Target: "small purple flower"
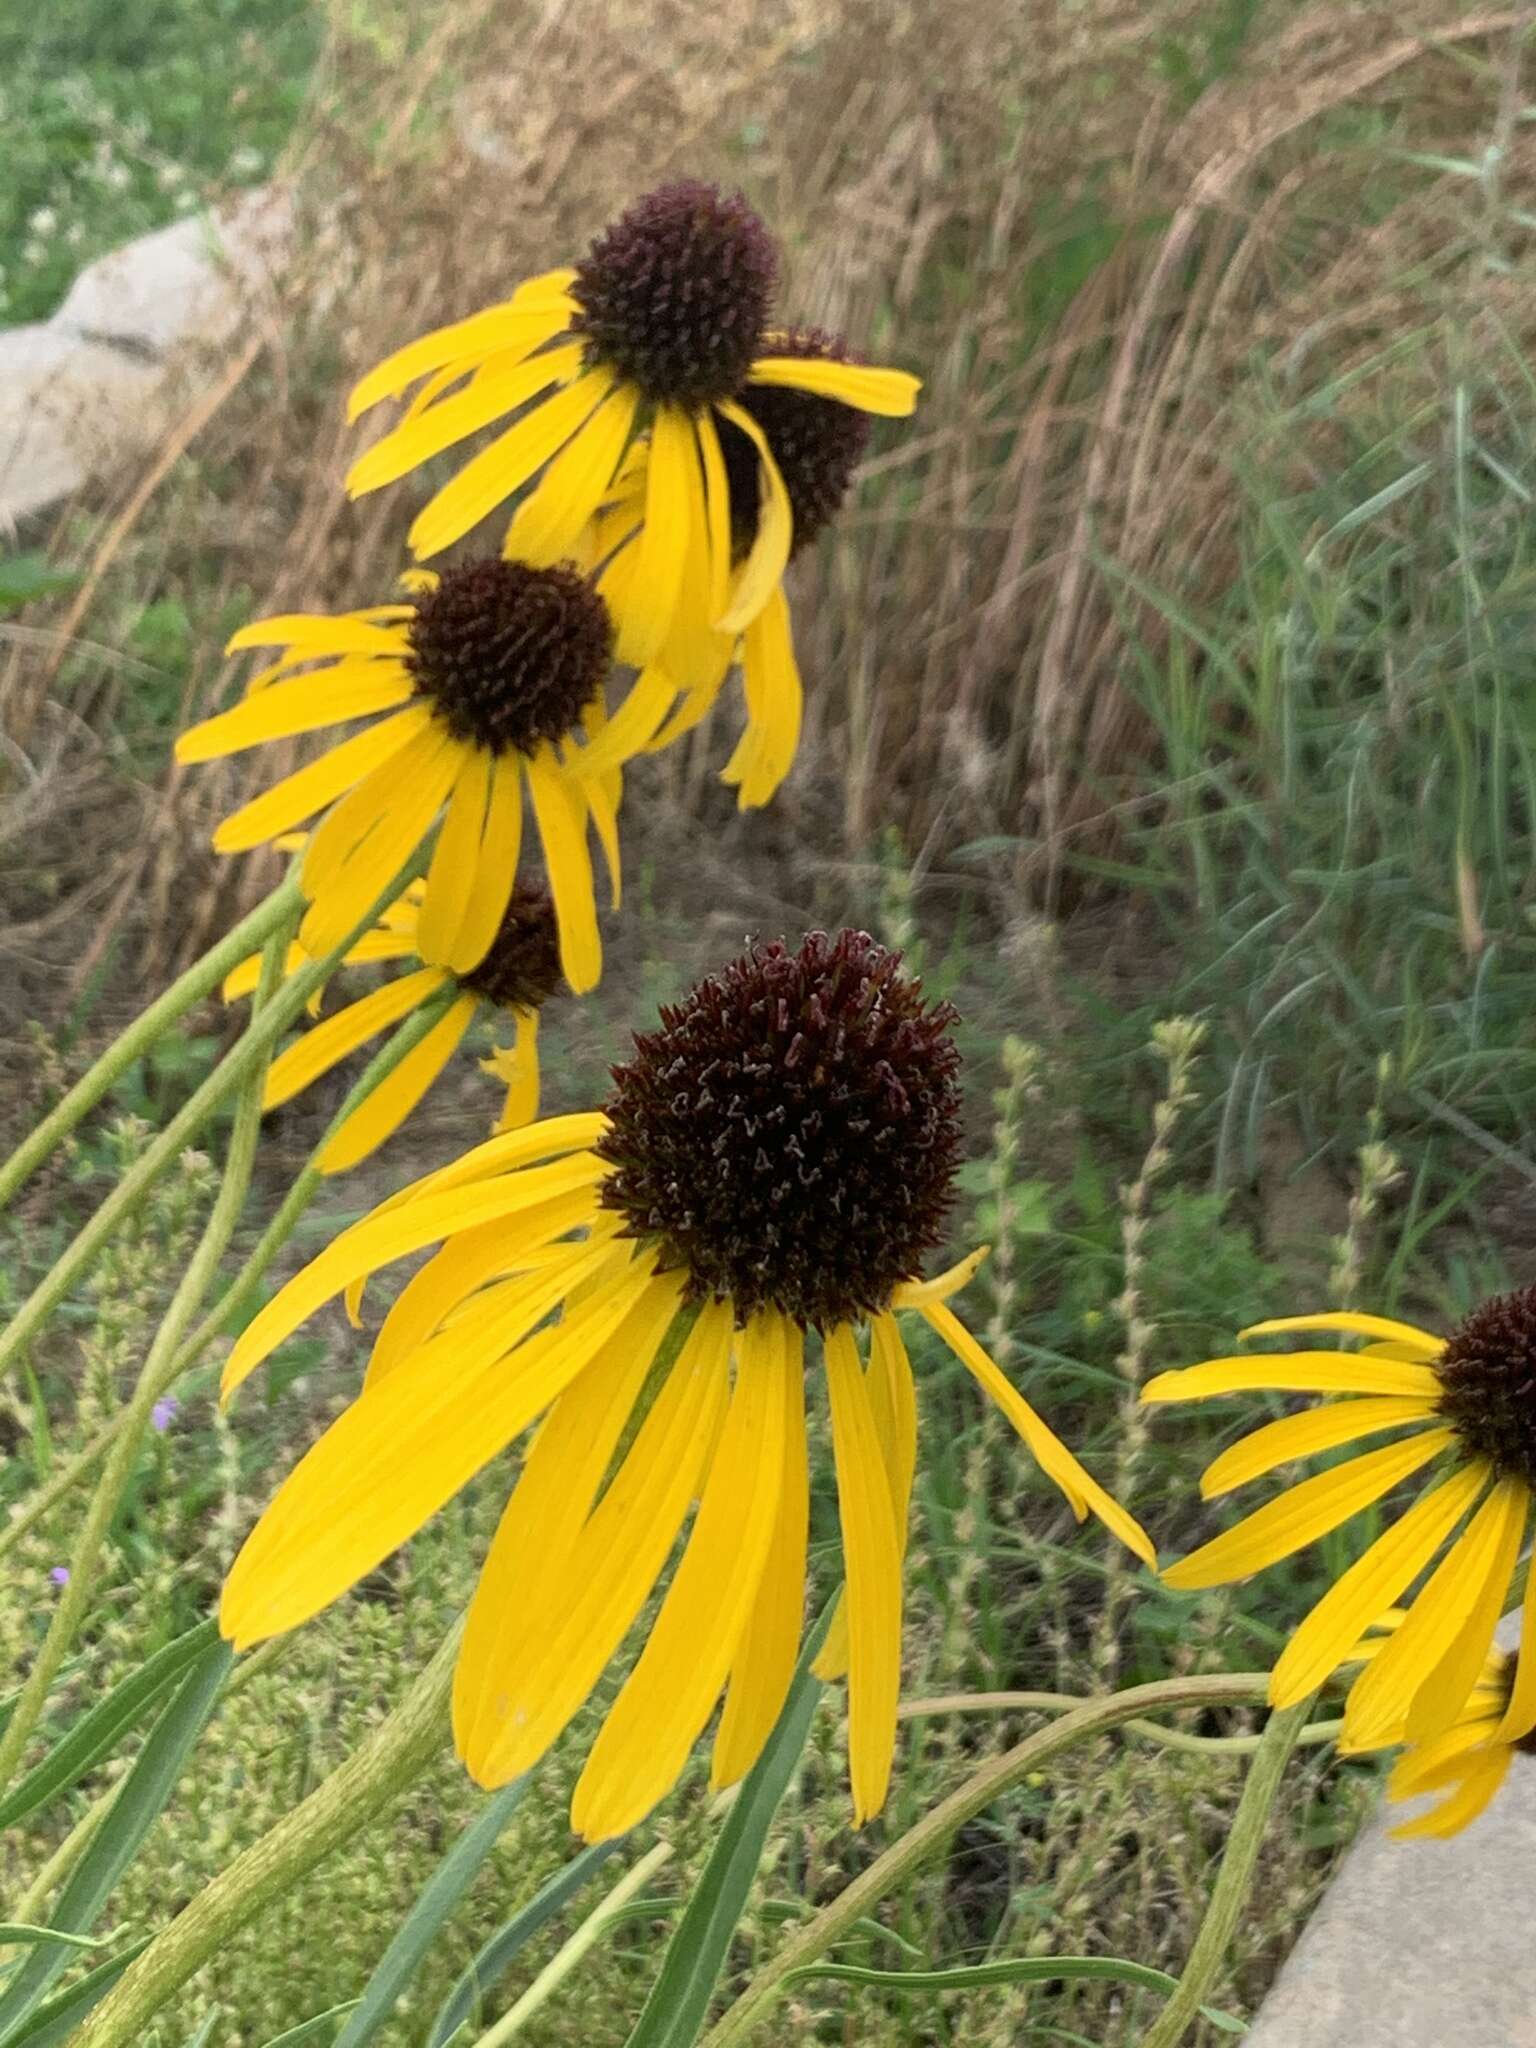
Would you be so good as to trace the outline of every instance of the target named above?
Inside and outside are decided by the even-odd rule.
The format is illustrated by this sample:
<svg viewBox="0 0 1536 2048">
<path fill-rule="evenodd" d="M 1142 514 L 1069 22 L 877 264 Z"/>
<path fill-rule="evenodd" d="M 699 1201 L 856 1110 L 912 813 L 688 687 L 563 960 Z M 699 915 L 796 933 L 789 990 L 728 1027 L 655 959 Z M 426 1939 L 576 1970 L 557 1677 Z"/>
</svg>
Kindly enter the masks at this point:
<svg viewBox="0 0 1536 2048">
<path fill-rule="evenodd" d="M 61 1587 L 67 1585 L 70 1581 L 71 1574 L 69 1568 L 63 1565 L 59 1565 L 51 1568 L 49 1575 L 52 1582 Z"/>
<path fill-rule="evenodd" d="M 162 1433 L 169 1427 L 179 1410 L 179 1402 L 176 1397 L 168 1395 L 161 1398 L 154 1403 L 151 1414 L 152 1425 L 156 1431 Z"/>
</svg>

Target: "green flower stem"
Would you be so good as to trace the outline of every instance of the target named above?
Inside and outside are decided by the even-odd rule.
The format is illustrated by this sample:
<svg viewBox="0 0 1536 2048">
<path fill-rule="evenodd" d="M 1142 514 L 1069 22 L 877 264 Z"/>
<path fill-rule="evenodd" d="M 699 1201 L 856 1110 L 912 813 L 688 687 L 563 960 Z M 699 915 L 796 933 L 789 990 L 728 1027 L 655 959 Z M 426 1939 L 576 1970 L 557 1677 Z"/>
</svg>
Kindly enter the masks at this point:
<svg viewBox="0 0 1536 2048">
<path fill-rule="evenodd" d="M 13 1365 L 73 1285 L 151 1186 L 201 1128 L 218 1104 L 245 1081 L 258 1062 L 265 1062 L 275 1039 L 301 1014 L 310 997 L 324 985 L 346 952 L 398 895 L 416 869 L 419 860 L 414 858 L 370 907 L 365 917 L 326 955 L 301 969 L 258 1015 L 253 1015 L 244 1034 L 145 1153 L 136 1161 L 27 1300 L 0 1338 L 0 1373 Z"/>
<path fill-rule="evenodd" d="M 900 1704 L 899 1719 L 912 1720 L 952 1713 L 1021 1711 L 1070 1712 L 1086 1703 L 1082 1695 L 1024 1691 L 1004 1691 L 987 1693 L 961 1693 L 921 1698 Z M 1161 1747 L 1197 1755 L 1245 1755 L 1255 1753 L 1266 1738 L 1264 1733 L 1224 1736 L 1201 1736 L 1139 1718 L 1123 1724 L 1124 1731 Z M 1343 1728 L 1342 1718 L 1309 1723 L 1297 1738 L 1298 1745 L 1318 1746 L 1335 1741 Z"/>
<path fill-rule="evenodd" d="M 1143 2048 L 1175 2048 L 1207 2002 L 1245 1902 L 1270 1812 L 1289 1757 L 1302 1731 L 1313 1701 L 1309 1700 L 1271 1714 L 1249 1771 L 1209 1902 L 1177 1987 L 1143 2041 Z"/>
<path fill-rule="evenodd" d="M 291 914 L 300 901 L 297 871 L 137 1017 L 22 1143 L 0 1169 L 0 1208 L 4 1207 L 30 1175 L 116 1083 L 128 1067 L 194 1005 L 213 990 L 234 966 L 263 945 L 270 933 Z"/>
<path fill-rule="evenodd" d="M 212 1282 L 245 1202 L 255 1159 L 262 1109 L 262 1098 L 271 1041 L 269 1036 L 247 1067 L 235 1114 L 223 1176 L 203 1234 L 174 1292 L 122 1414 L 122 1426 L 107 1458 L 69 1558 L 68 1575 L 45 1637 L 0 1741 L 0 1789 L 5 1787 L 18 1766 L 45 1707 L 55 1677 L 92 1602 L 100 1550 L 137 1463 L 141 1442 L 163 1384 L 165 1372 Z M 283 957 L 299 908 L 296 899 L 266 941 L 255 1004 L 263 1012 L 281 979 Z"/>
<path fill-rule="evenodd" d="M 883 1898 L 942 1850 L 956 1830 L 1062 1751 L 1146 1714 L 1190 1707 L 1255 1704 L 1267 1697 L 1268 1673 L 1235 1673 L 1179 1678 L 1138 1686 L 1082 1705 L 982 1767 L 889 1847 L 828 1905 L 802 1924 L 705 2037 L 701 2048 L 735 2048 L 769 2013 L 787 1988 L 785 1977 L 819 1958 Z"/>
<path fill-rule="evenodd" d="M 473 2044 L 473 2048 L 504 2048 L 550 1999 L 612 1925 L 624 1918 L 624 1909 L 644 1890 L 649 1881 L 673 1854 L 671 1843 L 659 1842 L 634 1864 L 572 1935 L 509 2010 Z"/>
<path fill-rule="evenodd" d="M 166 1363 L 153 1397 L 157 1400 L 194 1367 L 206 1348 L 249 1303 L 250 1296 L 287 1240 L 325 1178 L 317 1163 L 325 1148 L 349 1116 L 426 1035 L 455 996 L 451 990 L 427 1002 L 405 1021 L 370 1063 L 329 1125 L 236 1277 L 196 1329 Z M 120 1410 L 93 1438 L 34 1491 L 0 1531 L 0 1559 L 34 1528 L 100 1459 L 125 1427 L 126 1410 Z"/>
<path fill-rule="evenodd" d="M 448 1735 L 452 1676 L 462 1625 L 460 1621 L 392 1713 L 359 1748 L 290 1813 L 207 1884 L 138 1957 L 73 2038 L 72 2048 L 142 2048 L 147 2023 L 228 1940 L 402 1795 L 442 1750 Z"/>
</svg>

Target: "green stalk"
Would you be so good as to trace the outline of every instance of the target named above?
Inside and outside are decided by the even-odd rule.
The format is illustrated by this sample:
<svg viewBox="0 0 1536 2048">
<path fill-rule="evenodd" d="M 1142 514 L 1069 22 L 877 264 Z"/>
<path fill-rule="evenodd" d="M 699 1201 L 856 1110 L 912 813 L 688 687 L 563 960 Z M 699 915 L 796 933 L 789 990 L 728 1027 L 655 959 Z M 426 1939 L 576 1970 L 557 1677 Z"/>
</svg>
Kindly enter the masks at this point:
<svg viewBox="0 0 1536 2048">
<path fill-rule="evenodd" d="M 441 1751 L 448 1733 L 452 1676 L 462 1625 L 458 1623 L 389 1718 L 304 1801 L 204 1887 L 139 1956 L 74 2037 L 72 2048 L 140 2048 L 148 2022 L 229 1939 L 403 1794 Z"/>
<path fill-rule="evenodd" d="M 300 901 L 296 871 L 135 1019 L 104 1052 L 0 1168 L 0 1208 L 4 1207 L 24 1182 L 112 1087 L 127 1069 L 184 1014 L 217 986 L 231 969 L 259 947 Z"/>
<path fill-rule="evenodd" d="M 99 1554 L 135 1467 L 164 1376 L 215 1275 L 245 1202 L 256 1155 L 270 1037 L 248 1068 L 234 1118 L 223 1176 L 204 1231 L 159 1325 L 132 1392 L 122 1411 L 122 1425 L 104 1466 L 69 1559 L 68 1575 L 45 1637 L 0 1741 L 0 1789 L 5 1787 L 18 1766 L 45 1707 L 55 1677 L 92 1602 Z M 256 1007 L 262 1011 L 281 978 L 283 958 L 298 908 L 296 898 L 288 918 L 275 927 L 265 944 Z"/>
<path fill-rule="evenodd" d="M 1070 1712 L 1085 1704 L 1083 1695 L 1034 1691 L 1002 1691 L 940 1695 L 903 1702 L 898 1711 L 900 1720 L 922 1719 L 952 1713 L 1025 1711 Z M 1247 1755 L 1256 1752 L 1265 1738 L 1263 1733 L 1223 1736 L 1201 1736 L 1141 1718 L 1123 1723 L 1124 1732 L 1164 1748 L 1196 1755 Z M 1297 1738 L 1298 1745 L 1318 1746 L 1335 1741 L 1344 1726 L 1341 1718 L 1310 1723 Z"/>
<path fill-rule="evenodd" d="M 432 1027 L 455 996 L 447 990 L 441 998 L 432 998 L 405 1021 L 369 1064 L 326 1129 L 259 1240 L 220 1300 L 166 1364 L 153 1398 L 159 1398 L 191 1370 L 211 1342 L 224 1331 L 231 1319 L 242 1309 L 325 1179 L 316 1162 L 348 1117 L 399 1064 Z M 0 1559 L 36 1526 L 102 1457 L 123 1429 L 127 1412 L 121 1409 L 94 1437 L 32 1493 L 0 1532 Z"/>
<path fill-rule="evenodd" d="M 277 1036 L 300 1015 L 311 996 L 321 988 L 354 943 L 399 894 L 419 863 L 416 855 L 370 907 L 365 917 L 326 955 L 302 968 L 248 1025 L 245 1033 L 146 1152 L 136 1161 L 20 1309 L 0 1339 L 0 1372 L 13 1365 L 79 1277 L 158 1177 L 172 1163 L 223 1100 L 246 1080 L 259 1061 L 264 1063 Z"/>
<path fill-rule="evenodd" d="M 745 2039 L 788 1989 L 785 1977 L 819 1958 L 884 1897 L 940 1852 L 958 1829 L 1062 1751 L 1145 1714 L 1181 1708 L 1257 1703 L 1267 1697 L 1268 1673 L 1237 1673 L 1179 1678 L 1142 1685 L 1087 1703 L 983 1766 L 879 1856 L 832 1901 L 799 1928 L 705 2037 L 701 2048 L 731 2048 Z"/>
<path fill-rule="evenodd" d="M 1268 1819 L 1288 1759 L 1300 1735 L 1313 1701 L 1309 1700 L 1270 1715 L 1246 1781 L 1217 1877 L 1199 1930 L 1176 1989 L 1145 2038 L 1142 2048 L 1174 2048 L 1207 2002 L 1244 1905 Z"/>
</svg>

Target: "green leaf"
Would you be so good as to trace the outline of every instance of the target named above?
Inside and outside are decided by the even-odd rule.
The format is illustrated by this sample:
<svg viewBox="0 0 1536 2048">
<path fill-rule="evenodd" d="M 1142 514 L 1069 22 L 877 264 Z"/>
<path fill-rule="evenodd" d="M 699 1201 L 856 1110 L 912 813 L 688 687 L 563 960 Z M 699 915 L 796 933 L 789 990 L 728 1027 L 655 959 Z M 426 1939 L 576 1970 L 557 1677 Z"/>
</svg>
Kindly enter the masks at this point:
<svg viewBox="0 0 1536 2048">
<path fill-rule="evenodd" d="M 628 2042 L 628 2048 L 693 2048 L 707 2017 L 709 2003 L 758 1868 L 770 1824 L 803 1749 L 822 1685 L 809 1668 L 832 1616 L 830 1603 L 807 1639 L 783 1712 L 757 1764 L 743 1783 L 663 1959 L 661 1970 Z"/>
<path fill-rule="evenodd" d="M 87 2013 L 106 1996 L 131 1963 L 147 1949 L 153 1936 L 143 1936 L 117 1957 L 95 1969 L 65 1991 L 37 2007 L 27 2022 L 7 2040 L 7 2048 L 51 2048 L 69 2040 Z"/>
<path fill-rule="evenodd" d="M 59 594 L 74 588 L 81 580 L 80 571 L 56 568 L 37 552 L 0 558 L 0 614 L 12 611 L 38 598 Z"/>
<path fill-rule="evenodd" d="M 346 2001 L 301 2023 L 265 2044 L 265 2048 L 300 2048 L 302 2044 L 320 2039 L 323 2030 L 334 2025 L 337 2020 L 355 2009 L 359 2001 L 354 1999 Z"/>
<path fill-rule="evenodd" d="M 0 1922 L 0 1946 L 43 1944 L 60 1944 L 77 1949 L 97 1950 L 111 1945 L 111 1937 L 94 1938 L 26 1924 Z"/>
<path fill-rule="evenodd" d="M 1170 1995 L 1177 1987 L 1178 1980 L 1164 1971 L 1126 1959 L 1071 1956 L 1044 1956 L 990 1962 L 980 1965 L 900 1972 L 821 1960 L 786 1972 L 781 1981 L 785 1985 L 818 1979 L 907 1992 L 940 1993 L 1013 1983 L 1094 1979 L 1124 1982 Z M 1222 2031 L 1244 2033 L 1245 2024 L 1230 2014 L 1202 2007 L 1202 2015 Z"/>
<path fill-rule="evenodd" d="M 210 1618 L 163 1647 L 84 1715 L 0 1805 L 0 1828 L 8 1828 L 71 1786 L 105 1756 L 112 1752 L 123 1734 L 135 1724 L 150 1704 L 172 1685 L 217 1638 L 217 1623 Z"/>
<path fill-rule="evenodd" d="M 59 1899 L 50 1924 L 59 1933 L 85 1933 L 91 1928 L 148 1831 L 165 1806 L 189 1754 L 209 1717 L 234 1656 L 227 1644 L 217 1640 L 204 1649 L 161 1714 Z M 0 2045 L 17 2048 L 31 2037 L 20 2031 L 66 1964 L 70 1951 L 61 1946 L 36 1947 L 0 1999 Z"/>
<path fill-rule="evenodd" d="M 622 1845 L 622 1836 L 584 1849 L 542 1887 L 531 1900 L 485 1943 L 458 1980 L 437 2015 L 428 2039 L 428 2048 L 445 2048 L 479 2007 L 484 1995 L 498 1980 L 524 1946 L 565 1906 L 572 1896 L 588 1882 L 604 1861 Z"/>
<path fill-rule="evenodd" d="M 391 2018 L 396 2004 L 448 1918 L 464 1896 L 523 1797 L 530 1779 L 525 1773 L 491 1798 L 436 1868 L 364 1988 L 363 1994 L 336 2044 L 336 2048 L 363 2048 Z"/>
</svg>

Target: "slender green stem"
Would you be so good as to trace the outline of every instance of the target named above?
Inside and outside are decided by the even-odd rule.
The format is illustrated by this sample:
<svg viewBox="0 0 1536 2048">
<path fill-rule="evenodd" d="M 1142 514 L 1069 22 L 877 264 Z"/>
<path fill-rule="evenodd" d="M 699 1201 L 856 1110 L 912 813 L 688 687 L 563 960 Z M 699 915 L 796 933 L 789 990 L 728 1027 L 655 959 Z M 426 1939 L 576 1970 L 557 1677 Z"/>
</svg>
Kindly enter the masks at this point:
<svg viewBox="0 0 1536 2048">
<path fill-rule="evenodd" d="M 0 1789 L 5 1786 L 18 1766 L 45 1707 L 55 1677 L 90 1606 L 96 1587 L 98 1556 L 138 1459 L 141 1442 L 163 1386 L 165 1372 L 214 1278 L 245 1203 L 256 1154 L 270 1039 L 249 1066 L 235 1113 L 223 1175 L 206 1226 L 159 1325 L 135 1385 L 122 1411 L 122 1426 L 106 1460 L 71 1553 L 66 1580 L 45 1637 L 0 1741 Z M 296 898 L 285 921 L 278 924 L 266 941 L 257 998 L 258 1011 L 264 1008 L 281 979 L 283 955 L 298 909 Z"/>
<path fill-rule="evenodd" d="M 262 946 L 271 931 L 289 915 L 300 899 L 296 872 L 201 958 L 134 1020 L 0 1167 L 0 1208 L 4 1207 L 30 1175 L 116 1083 L 131 1063 L 156 1042 L 178 1018 L 214 989 L 234 965 Z"/>
<path fill-rule="evenodd" d="M 316 1164 L 329 1142 L 354 1111 L 425 1036 L 454 996 L 448 991 L 441 998 L 429 1000 L 401 1026 L 370 1063 L 328 1126 L 255 1246 L 222 1296 L 166 1365 L 153 1397 L 157 1400 L 194 1367 L 206 1348 L 244 1307 L 280 1249 L 284 1246 L 325 1177 Z M 44 1485 L 34 1490 L 0 1530 L 0 1559 L 43 1519 L 99 1461 L 124 1428 L 127 1410 L 121 1410 L 74 1456 L 59 1466 Z"/>
<path fill-rule="evenodd" d="M 1242 1911 L 1269 1816 L 1288 1759 L 1300 1735 L 1313 1702 L 1309 1700 L 1271 1714 L 1247 1778 L 1205 1914 L 1176 1990 L 1145 2037 L 1143 2048 L 1175 2048 L 1208 2000 Z"/>
<path fill-rule="evenodd" d="M 161 1174 L 170 1165 L 222 1101 L 246 1080 L 255 1064 L 266 1059 L 272 1044 L 334 971 L 345 953 L 398 895 L 418 863 L 414 858 L 370 907 L 365 917 L 327 954 L 301 969 L 260 1013 L 252 1017 L 244 1034 L 145 1153 L 136 1161 L 27 1300 L 0 1338 L 0 1372 L 13 1365 L 79 1277 Z"/>
<path fill-rule="evenodd" d="M 1083 1695 L 1028 1691 L 1003 1691 L 929 1696 L 900 1704 L 899 1719 L 912 1720 L 952 1713 L 1021 1711 L 1070 1712 L 1086 1703 Z M 1256 1752 L 1265 1738 L 1263 1733 L 1225 1736 L 1201 1736 L 1141 1718 L 1122 1723 L 1124 1732 L 1164 1748 L 1197 1755 L 1247 1755 Z M 1342 1718 L 1310 1723 L 1297 1738 L 1298 1744 L 1312 1746 L 1334 1742 L 1343 1729 Z"/>
<path fill-rule="evenodd" d="M 1145 1714 L 1179 1708 L 1257 1703 L 1267 1697 L 1268 1673 L 1234 1673 L 1173 1679 L 1135 1687 L 1085 1704 L 982 1767 L 896 1841 L 834 1899 L 798 1929 L 704 2038 L 702 2048 L 732 2048 L 768 2015 L 786 1988 L 785 1975 L 814 1961 L 853 1927 L 877 1902 L 943 1849 L 955 1831 L 1060 1752 Z"/>
<path fill-rule="evenodd" d="M 505 2048 L 541 2007 L 545 2005 L 611 1926 L 624 1917 L 624 1908 L 643 1891 L 652 1876 L 672 1857 L 672 1844 L 660 1841 L 632 1866 L 562 1946 L 513 2006 L 474 2044 L 474 2048 Z"/>
<path fill-rule="evenodd" d="M 135 1961 L 73 2039 L 72 2048 L 138 2048 L 146 2038 L 146 2023 L 231 1937 L 401 1796 L 441 1751 L 448 1734 L 452 1677 L 462 1623 L 456 1625 L 400 1703 L 372 1735 L 300 1804 L 205 1886 Z"/>
</svg>

